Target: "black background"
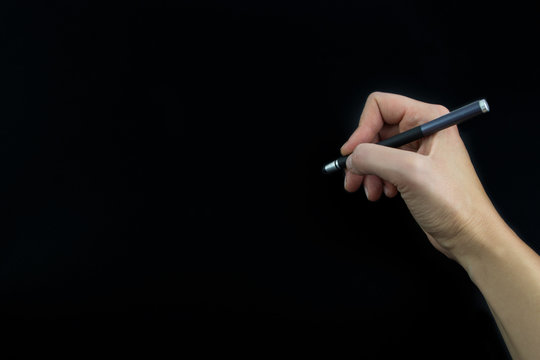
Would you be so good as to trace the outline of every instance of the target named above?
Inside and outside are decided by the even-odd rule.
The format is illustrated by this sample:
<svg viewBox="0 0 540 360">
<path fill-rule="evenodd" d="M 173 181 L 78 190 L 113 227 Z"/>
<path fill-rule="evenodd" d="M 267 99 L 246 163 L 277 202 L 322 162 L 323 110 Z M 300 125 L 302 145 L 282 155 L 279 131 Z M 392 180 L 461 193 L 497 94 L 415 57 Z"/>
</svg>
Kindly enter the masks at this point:
<svg viewBox="0 0 540 360">
<path fill-rule="evenodd" d="M 431 247 L 399 198 L 367 202 L 362 191 L 350 195 L 343 190 L 343 176 L 322 176 L 320 166 L 333 159 L 356 125 L 367 95 L 374 90 L 393 92 L 452 108 L 486 97 L 493 111 L 459 127 L 484 186 L 499 211 L 520 236 L 538 252 L 537 206 L 539 176 L 535 136 L 538 120 L 538 15 L 522 4 L 439 4 L 419 2 L 265 1 L 166 1 L 3 3 L 1 14 L 2 116 L 1 236 L 0 247 L 0 309 L 3 327 L 16 337 L 50 339 L 52 346 L 75 341 L 90 342 L 89 350 L 102 343 L 126 341 L 126 349 L 169 349 L 175 353 L 218 351 L 225 354 L 347 354 L 361 358 L 507 358 L 504 346 L 481 295 L 461 268 Z M 156 337 L 160 346 L 147 345 Z"/>
</svg>

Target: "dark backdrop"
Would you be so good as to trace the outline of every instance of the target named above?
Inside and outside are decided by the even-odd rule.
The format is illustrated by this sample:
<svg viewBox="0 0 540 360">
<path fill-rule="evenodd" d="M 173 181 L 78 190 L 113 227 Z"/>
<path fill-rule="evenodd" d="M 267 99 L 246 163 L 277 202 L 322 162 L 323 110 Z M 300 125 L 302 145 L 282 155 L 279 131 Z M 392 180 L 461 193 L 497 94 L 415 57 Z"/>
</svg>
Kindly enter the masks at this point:
<svg viewBox="0 0 540 360">
<path fill-rule="evenodd" d="M 504 347 L 484 301 L 464 271 L 431 247 L 399 198 L 367 202 L 363 193 L 349 194 L 342 189 L 342 175 L 322 176 L 320 166 L 336 157 L 340 146 L 355 128 L 367 95 L 374 90 L 394 92 L 453 108 L 486 97 L 493 111 L 459 127 L 485 188 L 504 217 L 529 244 L 539 251 L 537 216 L 539 174 L 534 131 L 537 127 L 538 80 L 537 17 L 532 9 L 516 4 L 465 5 L 413 2 L 265 1 L 166 1 L 3 3 L 1 16 L 2 73 L 0 299 L 2 326 L 16 336 L 54 339 L 52 345 L 84 339 L 94 345 L 127 337 L 127 348 L 138 349 L 150 336 L 160 339 L 160 345 L 182 354 L 191 349 L 253 354 L 296 352 L 300 354 L 349 353 L 360 358 L 506 358 Z"/>
</svg>

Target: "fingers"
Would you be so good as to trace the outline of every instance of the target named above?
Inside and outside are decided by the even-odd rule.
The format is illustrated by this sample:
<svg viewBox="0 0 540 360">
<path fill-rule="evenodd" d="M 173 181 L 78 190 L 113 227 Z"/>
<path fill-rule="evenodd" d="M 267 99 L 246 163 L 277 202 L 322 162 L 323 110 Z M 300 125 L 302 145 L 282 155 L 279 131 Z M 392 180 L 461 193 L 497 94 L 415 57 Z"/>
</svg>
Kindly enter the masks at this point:
<svg viewBox="0 0 540 360">
<path fill-rule="evenodd" d="M 365 175 L 365 176 L 356 174 L 350 171 L 346 170 L 344 187 L 346 191 L 350 192 L 354 192 L 358 190 L 363 185 L 366 196 L 369 200 L 374 201 L 380 198 L 383 191 L 383 184 L 382 180 L 378 177 L 374 175 Z"/>
<path fill-rule="evenodd" d="M 422 168 L 418 165 L 423 161 L 423 156 L 414 152 L 406 151 L 387 147 L 369 143 L 363 143 L 358 145 L 347 159 L 347 167 L 350 173 L 360 175 L 375 175 L 393 185 L 399 192 L 401 188 L 416 183 L 416 177 L 423 175 L 417 169 Z M 377 183 L 368 176 L 365 176 L 364 181 L 369 193 L 368 198 L 375 199 L 379 197 L 383 187 L 382 182 Z M 395 196 L 393 188 L 389 187 L 387 190 L 389 194 Z"/>
<path fill-rule="evenodd" d="M 363 182 L 364 176 L 362 175 L 355 174 L 353 173 L 347 169 L 345 169 L 345 173 L 344 186 L 345 190 L 349 192 L 354 192 L 358 190 L 361 186 Z"/>
<path fill-rule="evenodd" d="M 384 181 L 383 190 L 384 193 L 387 197 L 392 198 L 396 196 L 398 192 L 396 186 L 391 183 L 387 181 Z"/>
<path fill-rule="evenodd" d="M 381 138 L 386 138 L 433 119 L 449 111 L 441 106 L 426 103 L 403 96 L 395 94 L 379 92 L 374 92 L 368 96 L 367 100 L 360 118 L 358 127 L 342 147 L 341 150 L 342 155 L 350 154 L 359 143 L 372 142 L 382 129 L 388 130 L 389 134 L 381 135 Z M 395 125 L 386 128 L 385 125 Z"/>
<path fill-rule="evenodd" d="M 359 175 L 345 169 L 345 182 L 344 187 L 347 192 L 356 192 L 363 184 L 367 200 L 375 201 L 380 198 L 382 191 L 388 197 L 394 197 L 398 191 L 394 185 L 381 179 L 375 175 Z M 399 133 L 398 125 L 385 125 L 374 139 L 377 143 L 382 137 L 382 139 L 393 136 Z"/>
<path fill-rule="evenodd" d="M 364 181 L 364 189 L 366 194 L 366 198 L 371 201 L 376 201 L 381 197 L 383 190 L 383 182 L 378 176 L 372 175 L 366 175 Z"/>
<path fill-rule="evenodd" d="M 358 147 L 359 144 L 375 143 L 382 139 L 387 139 L 409 129 L 436 118 L 448 112 L 446 108 L 439 105 L 429 104 L 396 94 L 375 92 L 368 97 L 359 121 L 359 126 L 341 148 L 342 155 L 351 154 L 347 163 L 348 170 L 345 175 L 345 189 L 350 192 L 356 191 L 363 185 L 368 199 L 372 201 L 379 199 L 383 192 L 388 197 L 396 196 L 401 186 L 407 181 L 407 173 L 418 160 L 416 150 L 423 154 L 429 151 L 431 143 L 427 140 L 425 146 L 419 149 L 422 142 L 419 140 L 400 148 L 409 152 L 392 149 L 380 150 L 385 147 L 368 148 Z"/>
<path fill-rule="evenodd" d="M 386 197 L 392 198 L 396 196 L 398 192 L 396 186 L 389 182 L 385 181 L 374 175 L 358 175 L 347 169 L 345 171 L 344 189 L 349 192 L 356 192 L 363 185 L 368 200 L 375 201 L 379 199 L 381 195 L 381 188 Z"/>
<path fill-rule="evenodd" d="M 353 133 L 341 149 L 343 155 L 350 154 L 358 143 L 371 142 L 381 129 L 385 123 L 390 124 L 396 124 L 400 122 L 404 115 L 407 108 L 412 106 L 417 101 L 400 95 L 378 92 L 374 92 L 368 96 L 362 113 L 359 122 L 359 127 Z"/>
</svg>

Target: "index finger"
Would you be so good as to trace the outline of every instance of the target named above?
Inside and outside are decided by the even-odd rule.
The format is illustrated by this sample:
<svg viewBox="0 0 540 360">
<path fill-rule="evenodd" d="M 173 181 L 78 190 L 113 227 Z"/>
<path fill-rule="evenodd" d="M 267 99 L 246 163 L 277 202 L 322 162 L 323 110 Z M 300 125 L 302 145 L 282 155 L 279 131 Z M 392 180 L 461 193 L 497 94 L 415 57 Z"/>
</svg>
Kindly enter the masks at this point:
<svg viewBox="0 0 540 360">
<path fill-rule="evenodd" d="M 373 92 L 368 97 L 359 121 L 359 125 L 347 141 L 341 148 L 342 155 L 350 154 L 359 143 L 372 142 L 385 124 L 390 125 L 396 125 L 405 119 L 411 123 L 410 127 L 417 125 L 421 122 L 423 117 L 429 116 L 433 112 L 435 105 L 412 99 L 405 96 L 390 93 L 378 92 Z"/>
</svg>

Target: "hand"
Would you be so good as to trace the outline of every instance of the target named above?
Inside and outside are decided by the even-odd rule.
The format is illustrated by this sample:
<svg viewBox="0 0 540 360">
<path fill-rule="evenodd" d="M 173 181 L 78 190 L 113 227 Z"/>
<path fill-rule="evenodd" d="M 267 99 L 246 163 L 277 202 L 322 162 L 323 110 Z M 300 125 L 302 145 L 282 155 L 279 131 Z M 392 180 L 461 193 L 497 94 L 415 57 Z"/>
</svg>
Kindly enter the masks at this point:
<svg viewBox="0 0 540 360">
<path fill-rule="evenodd" d="M 379 199 L 383 191 L 389 197 L 393 197 L 399 192 L 416 220 L 426 234 L 433 246 L 449 257 L 457 260 L 459 254 L 478 244 L 473 244 L 474 235 L 477 228 L 486 224 L 488 219 L 495 218 L 497 214 L 478 178 L 456 126 L 451 127 L 397 149 L 372 144 L 434 119 L 449 112 L 444 106 L 425 103 L 402 96 L 388 93 L 375 92 L 368 97 L 357 128 L 341 149 L 343 155 L 351 154 L 348 159 L 345 180 L 345 189 L 350 192 L 356 191 L 363 185 L 368 199 L 372 201 Z"/>
</svg>

